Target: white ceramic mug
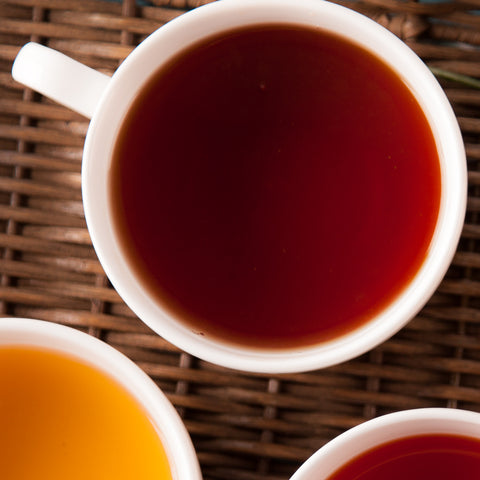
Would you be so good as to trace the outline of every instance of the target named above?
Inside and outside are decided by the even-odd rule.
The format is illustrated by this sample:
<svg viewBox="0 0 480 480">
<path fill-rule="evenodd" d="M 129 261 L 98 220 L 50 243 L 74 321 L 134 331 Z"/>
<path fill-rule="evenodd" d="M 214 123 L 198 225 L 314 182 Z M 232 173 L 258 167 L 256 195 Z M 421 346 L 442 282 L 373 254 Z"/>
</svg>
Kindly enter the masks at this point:
<svg viewBox="0 0 480 480">
<path fill-rule="evenodd" d="M 173 20 L 160 28 L 134 49 L 111 78 L 90 69 L 58 53 L 34 44 L 28 44 L 20 51 L 13 68 L 13 78 L 91 118 L 84 151 L 82 182 L 84 207 L 88 228 L 98 257 L 107 275 L 122 298 L 139 317 L 156 332 L 185 351 L 213 363 L 240 370 L 273 373 L 306 371 L 336 364 L 360 355 L 389 338 L 408 322 L 424 305 L 440 283 L 454 255 L 461 231 L 465 212 L 467 183 L 465 154 L 460 131 L 455 116 L 443 91 L 424 63 L 399 39 L 370 19 L 344 7 L 318 0 L 221 0 L 195 9 Z M 129 107 L 140 88 L 153 72 L 179 51 L 204 37 L 240 26 L 263 24 L 270 22 L 314 26 L 339 34 L 373 52 L 405 81 L 424 110 L 435 137 L 441 162 L 442 194 L 438 221 L 427 257 L 414 279 L 397 299 L 368 323 L 349 333 L 321 344 L 284 350 L 255 348 L 231 343 L 198 333 L 166 311 L 147 292 L 122 253 L 112 223 L 108 185 L 110 163 L 117 133 Z"/>
<path fill-rule="evenodd" d="M 136 365 L 124 355 L 99 339 L 69 327 L 38 320 L 14 318 L 1 318 L 0 323 L 0 347 L 15 347 L 40 349 L 59 354 L 78 361 L 95 369 L 114 381 L 126 391 L 138 404 L 147 416 L 158 434 L 166 453 L 174 480 L 201 480 L 202 476 L 194 448 L 189 435 L 179 415 L 171 403 L 150 378 Z"/>
<path fill-rule="evenodd" d="M 396 412 L 372 419 L 348 430 L 326 444 L 310 457 L 297 471 L 290 480 L 325 480 L 349 461 L 373 448 L 391 441 L 413 436 L 431 434 L 442 434 L 466 437 L 480 441 L 480 413 L 462 410 L 443 408 L 422 408 Z M 476 475 L 472 472 L 472 478 Z"/>
</svg>

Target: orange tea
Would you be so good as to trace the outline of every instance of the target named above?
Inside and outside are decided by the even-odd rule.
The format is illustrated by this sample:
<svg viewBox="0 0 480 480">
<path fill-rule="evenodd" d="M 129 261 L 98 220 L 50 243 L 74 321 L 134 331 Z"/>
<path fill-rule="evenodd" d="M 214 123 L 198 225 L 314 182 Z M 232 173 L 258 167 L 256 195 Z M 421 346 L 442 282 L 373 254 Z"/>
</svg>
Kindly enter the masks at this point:
<svg viewBox="0 0 480 480">
<path fill-rule="evenodd" d="M 5 479 L 65 480 L 106 479 L 124 480 L 139 479 L 172 480 L 172 475 L 166 453 L 155 428 L 142 408 L 124 389 L 108 376 L 85 364 L 61 354 L 46 350 L 23 347 L 0 347 L 0 478 Z"/>
</svg>

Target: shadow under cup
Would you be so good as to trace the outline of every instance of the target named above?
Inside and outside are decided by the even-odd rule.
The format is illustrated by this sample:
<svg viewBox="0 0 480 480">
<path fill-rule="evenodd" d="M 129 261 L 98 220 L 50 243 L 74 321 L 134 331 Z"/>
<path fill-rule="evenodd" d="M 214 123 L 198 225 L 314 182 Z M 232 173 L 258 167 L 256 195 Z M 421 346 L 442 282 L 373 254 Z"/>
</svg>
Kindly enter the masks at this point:
<svg viewBox="0 0 480 480">
<path fill-rule="evenodd" d="M 92 235 L 99 257 L 115 287 L 135 312 L 158 333 L 189 352 L 213 362 L 247 370 L 294 371 L 325 366 L 358 355 L 395 333 L 424 305 L 442 279 L 457 245 L 465 207 L 465 158 L 457 123 L 443 92 L 421 61 L 401 42 L 373 22 L 335 5 L 317 6 L 326 19 L 324 28 L 314 28 L 301 7 L 302 18 L 287 22 L 264 7 L 254 19 L 233 20 L 217 35 L 207 28 L 187 41 L 149 74 L 141 89 L 127 101 L 128 111 L 114 133 L 115 142 L 106 178 L 106 195 L 116 255 L 123 267 L 115 267 L 106 243 Z M 117 84 L 126 83 L 136 65 L 151 52 L 154 45 L 179 35 L 174 21 L 157 31 L 119 71 Z M 184 31 L 204 17 L 214 18 L 220 7 L 201 8 L 182 19 Z M 363 46 L 337 32 L 362 33 Z M 254 357 L 273 360 L 270 366 L 258 366 Z M 329 25 L 329 18 L 342 19 L 342 29 Z M 211 349 L 222 350 L 230 359 L 218 357 Z M 237 362 L 235 357 L 245 353 L 251 360 Z M 396 72 L 388 59 L 394 57 L 398 66 Z M 120 94 L 113 92 L 110 103 Z M 134 276 L 126 281 L 126 271 Z"/>
</svg>

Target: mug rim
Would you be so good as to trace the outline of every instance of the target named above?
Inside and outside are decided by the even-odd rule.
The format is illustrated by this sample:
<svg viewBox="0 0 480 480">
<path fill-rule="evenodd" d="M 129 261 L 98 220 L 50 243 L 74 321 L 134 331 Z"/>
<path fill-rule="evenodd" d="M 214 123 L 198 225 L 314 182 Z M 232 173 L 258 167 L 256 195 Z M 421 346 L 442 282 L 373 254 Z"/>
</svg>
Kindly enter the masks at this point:
<svg viewBox="0 0 480 480">
<path fill-rule="evenodd" d="M 398 411 L 380 416 L 361 423 L 345 431 L 327 443 L 310 456 L 293 475 L 290 480 L 321 480 L 326 479 L 349 461 L 373 448 L 398 439 L 427 434 L 449 434 L 472 438 L 480 440 L 480 413 L 466 410 L 442 407 L 425 407 Z M 321 479 L 318 472 L 322 473 Z M 476 427 L 477 431 L 473 433 Z"/>
<path fill-rule="evenodd" d="M 54 352 L 87 365 L 111 379 L 131 396 L 142 411 L 143 415 L 147 416 L 155 429 L 167 456 L 173 479 L 178 480 L 186 479 L 201 480 L 202 476 L 194 447 L 188 432 L 177 411 L 162 391 L 144 371 L 125 355 L 108 344 L 97 338 L 68 326 L 37 319 L 8 317 L 0 319 L 0 349 L 4 347 L 13 347 L 34 348 Z"/>
<path fill-rule="evenodd" d="M 82 190 L 86 221 L 98 258 L 112 284 L 125 302 L 139 318 L 157 333 L 186 352 L 213 363 L 238 370 L 265 373 L 292 373 L 331 366 L 361 355 L 391 337 L 415 316 L 433 294 L 448 268 L 455 252 L 463 224 L 466 206 L 466 164 L 462 138 L 455 116 L 441 87 L 422 61 L 399 39 L 371 19 L 340 5 L 312 0 L 224 0 L 201 6 L 174 19 L 158 29 L 134 49 L 115 73 L 90 123 L 85 144 L 82 166 Z M 126 86 L 131 86 L 135 77 L 140 85 L 181 47 L 218 32 L 239 26 L 253 24 L 264 24 L 267 14 L 274 23 L 285 22 L 295 11 L 299 13 L 294 23 L 333 29 L 340 16 L 346 27 L 339 34 L 352 40 L 353 32 L 362 34 L 362 38 L 356 42 L 372 51 L 374 45 L 380 46 L 383 53 L 380 57 L 407 83 L 426 113 L 436 141 L 442 168 L 442 192 L 439 218 L 427 257 L 411 283 L 380 315 L 358 328 L 330 341 L 311 346 L 281 349 L 261 349 L 200 335 L 180 320 L 176 320 L 151 298 L 142 287 L 141 279 L 131 280 L 134 275 L 116 242 L 113 223 L 109 210 L 108 164 L 122 119 L 135 96 Z M 213 19 L 222 26 L 213 31 L 206 20 Z M 152 68 L 152 57 L 165 57 Z M 417 81 L 422 85 L 420 93 Z M 147 73 L 142 79 L 141 71 Z"/>
</svg>

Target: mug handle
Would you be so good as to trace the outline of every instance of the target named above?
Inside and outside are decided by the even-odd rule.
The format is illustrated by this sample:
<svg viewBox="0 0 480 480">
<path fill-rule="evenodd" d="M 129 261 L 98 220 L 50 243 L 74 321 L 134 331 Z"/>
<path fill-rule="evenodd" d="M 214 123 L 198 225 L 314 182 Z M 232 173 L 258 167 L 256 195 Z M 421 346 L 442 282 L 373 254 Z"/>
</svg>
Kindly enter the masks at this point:
<svg viewBox="0 0 480 480">
<path fill-rule="evenodd" d="M 92 117 L 101 97 L 109 82 L 111 77 L 95 70 L 57 51 L 34 42 L 30 42 L 23 46 L 18 53 L 12 67 L 12 75 L 15 80 L 88 118 Z"/>
</svg>

